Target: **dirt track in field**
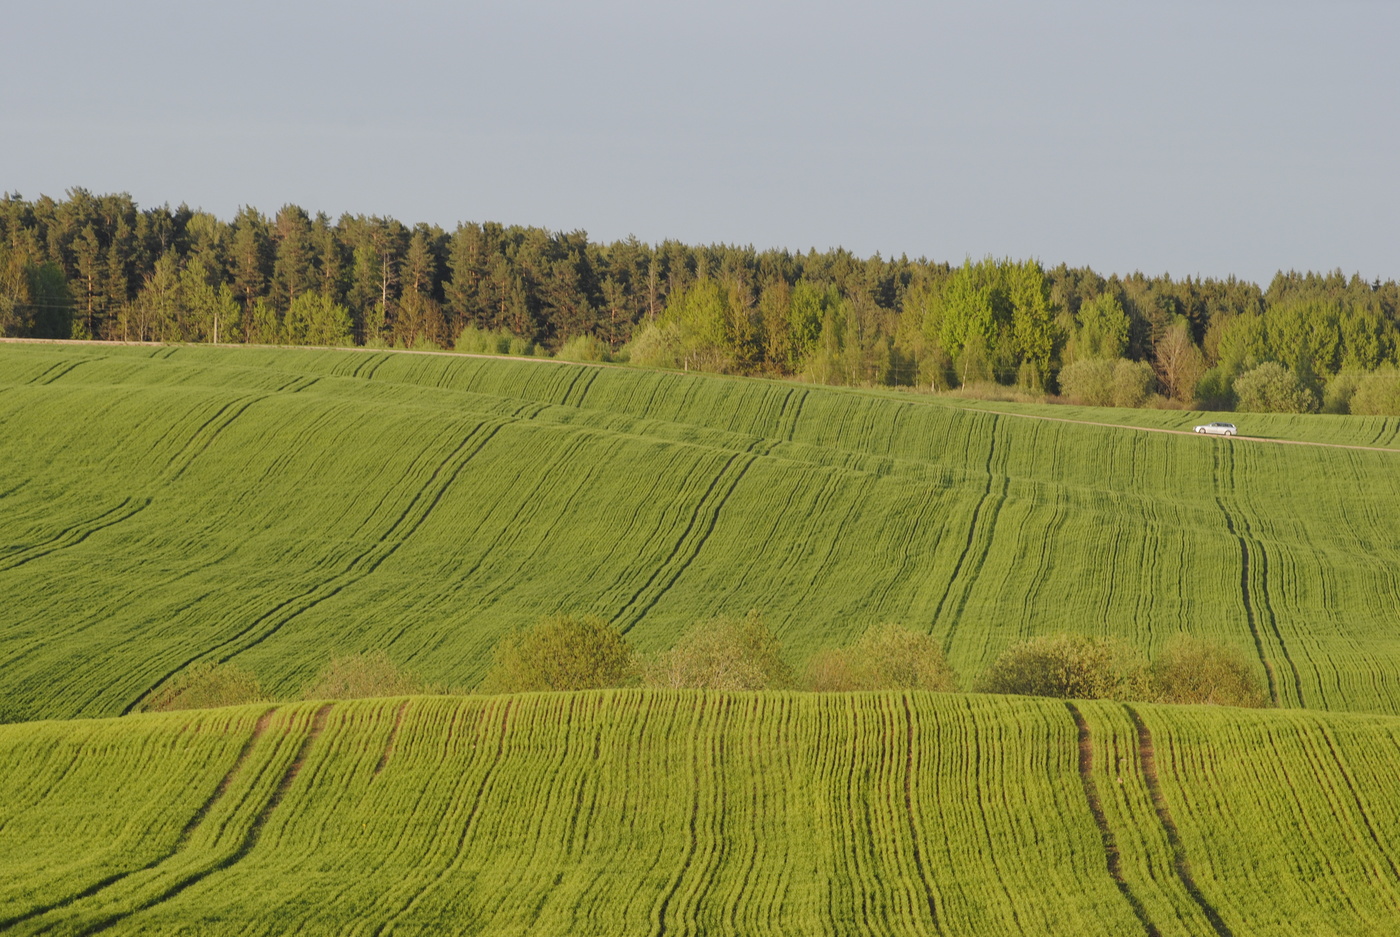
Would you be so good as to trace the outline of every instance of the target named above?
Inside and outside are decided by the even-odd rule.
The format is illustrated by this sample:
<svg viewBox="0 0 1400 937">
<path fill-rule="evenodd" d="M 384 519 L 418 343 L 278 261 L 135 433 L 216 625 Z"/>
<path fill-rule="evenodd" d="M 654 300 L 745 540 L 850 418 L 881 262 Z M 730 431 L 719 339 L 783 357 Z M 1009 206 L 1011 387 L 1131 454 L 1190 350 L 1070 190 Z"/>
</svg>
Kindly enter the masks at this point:
<svg viewBox="0 0 1400 937">
<path fill-rule="evenodd" d="M 966 412 L 989 414 L 1033 420 L 1048 421 L 1135 431 L 1188 436 L 1201 436 L 1233 442 L 1254 442 L 1392 453 L 1400 454 L 1400 449 L 1382 447 L 1271 438 L 1241 435 L 1233 436 L 1206 436 L 1193 431 L 1112 423 L 1028 414 L 970 407 L 956 407 Z"/>
</svg>

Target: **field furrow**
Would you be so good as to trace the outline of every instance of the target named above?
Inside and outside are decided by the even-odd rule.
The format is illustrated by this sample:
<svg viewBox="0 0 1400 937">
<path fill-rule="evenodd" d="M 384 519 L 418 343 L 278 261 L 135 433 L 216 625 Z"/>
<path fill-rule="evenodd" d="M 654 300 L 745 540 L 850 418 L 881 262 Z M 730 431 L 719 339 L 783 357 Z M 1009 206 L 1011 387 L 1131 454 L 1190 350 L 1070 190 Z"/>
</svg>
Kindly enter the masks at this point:
<svg viewBox="0 0 1400 937">
<path fill-rule="evenodd" d="M 1395 718 L 1089 703 L 952 695 L 604 691 L 590 693 L 356 701 L 0 727 L 0 915 L 10 933 L 164 933 L 221 930 L 250 934 L 572 933 L 1160 935 L 1375 934 L 1400 926 L 1394 775 L 1400 730 Z"/>
</svg>

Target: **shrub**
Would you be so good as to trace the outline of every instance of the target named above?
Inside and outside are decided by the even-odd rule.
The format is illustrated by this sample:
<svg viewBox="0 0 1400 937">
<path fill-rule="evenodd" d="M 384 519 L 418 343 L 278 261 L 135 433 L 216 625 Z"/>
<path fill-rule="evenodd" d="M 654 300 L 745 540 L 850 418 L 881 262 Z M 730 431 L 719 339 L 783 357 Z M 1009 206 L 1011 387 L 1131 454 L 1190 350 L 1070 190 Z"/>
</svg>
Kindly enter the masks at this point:
<svg viewBox="0 0 1400 937">
<path fill-rule="evenodd" d="M 1026 394 L 1044 395 L 1044 383 L 1039 369 L 1034 362 L 1026 361 L 1019 366 L 1015 386 Z"/>
<path fill-rule="evenodd" d="M 1322 412 L 1336 414 L 1345 414 L 1351 412 L 1351 401 L 1362 379 L 1366 376 L 1365 372 L 1349 369 L 1340 372 L 1327 381 L 1323 392 Z"/>
<path fill-rule="evenodd" d="M 1148 398 L 1155 382 L 1155 377 L 1152 367 L 1146 362 L 1138 362 L 1120 359 L 1113 364 L 1112 379 L 1111 402 L 1114 407 L 1134 408 L 1141 407 Z"/>
<path fill-rule="evenodd" d="M 433 338 L 426 332 L 421 332 L 414 336 L 413 341 L 403 346 L 410 350 L 417 351 L 427 351 L 434 352 L 443 350 L 443 345 Z"/>
<path fill-rule="evenodd" d="M 383 649 L 334 658 L 304 690 L 303 697 L 309 699 L 351 699 L 408 695 L 423 692 L 424 688 L 419 679 L 399 668 Z"/>
<path fill-rule="evenodd" d="M 220 707 L 257 702 L 265 698 L 255 674 L 231 663 L 217 664 L 208 661 L 192 665 L 178 674 L 148 697 L 140 708 L 146 711 L 157 712 Z"/>
<path fill-rule="evenodd" d="M 786 687 L 792 684 L 791 670 L 781 657 L 781 649 L 777 639 L 755 610 L 743 618 L 724 617 L 697 623 L 673 649 L 661 655 L 648 674 L 648 684 L 660 687 L 729 690 L 755 690 Z"/>
<path fill-rule="evenodd" d="M 955 692 L 957 688 L 956 676 L 946 662 L 941 645 L 929 634 L 914 631 L 896 624 L 873 625 L 850 647 L 820 652 L 808 663 L 806 685 L 816 691 L 844 691 L 890 689 Z"/>
<path fill-rule="evenodd" d="M 521 353 L 512 350 L 516 342 L 524 342 L 505 330 L 486 330 L 475 326 L 467 325 L 458 335 L 454 343 L 454 350 L 465 353 L 497 355 Z"/>
<path fill-rule="evenodd" d="M 1209 704 L 1250 707 L 1261 707 L 1267 704 L 1267 694 L 1247 656 L 1236 646 L 1213 642 L 1183 634 L 1171 640 L 1153 662 L 1152 673 L 1159 700 L 1163 702 Z"/>
<path fill-rule="evenodd" d="M 1231 376 L 1227 370 L 1221 367 L 1215 367 L 1206 371 L 1197 384 L 1195 394 L 1197 404 L 1208 410 L 1231 410 L 1236 405 Z"/>
<path fill-rule="evenodd" d="M 1245 372 L 1235 379 L 1233 386 L 1239 409 L 1250 412 L 1300 413 L 1312 412 L 1317 409 L 1317 401 L 1311 390 L 1307 388 L 1291 370 L 1276 362 L 1265 362 L 1252 370 Z"/>
<path fill-rule="evenodd" d="M 1400 415 L 1400 371 L 1392 366 L 1385 366 L 1365 376 L 1358 381 L 1355 392 L 1350 402 L 1350 413 L 1362 415 Z"/>
<path fill-rule="evenodd" d="M 1150 364 L 1122 359 L 1085 358 L 1076 361 L 1060 370 L 1059 381 L 1062 395 L 1076 403 L 1096 406 L 1139 407 L 1148 399 L 1156 378 Z"/>
<path fill-rule="evenodd" d="M 584 334 L 570 337 L 561 345 L 556 354 L 557 358 L 572 361 L 597 362 L 606 362 L 611 360 L 610 347 L 595 336 Z"/>
<path fill-rule="evenodd" d="M 620 632 L 597 616 L 576 617 L 555 614 L 541 619 L 529 629 L 505 637 L 497 645 L 493 664 L 479 688 L 485 692 L 511 692 L 592 689 L 626 685 L 634 680 L 637 665 L 632 650 Z"/>
<path fill-rule="evenodd" d="M 986 401 L 1018 402 L 1023 403 L 1042 403 L 1046 400 L 1044 394 L 1030 394 L 1016 387 L 999 384 L 993 381 L 977 381 L 961 385 L 955 389 L 943 392 L 943 395 L 956 398 Z"/>
<path fill-rule="evenodd" d="M 635 332 L 632 339 L 624 349 L 630 363 L 650 367 L 677 368 L 681 367 L 682 345 L 679 327 L 674 324 L 661 325 L 654 321 L 647 323 Z"/>
<path fill-rule="evenodd" d="M 1145 662 L 1115 641 L 1079 635 L 1061 634 L 1035 638 L 1010 647 L 999 656 L 980 681 L 979 689 L 984 692 L 1080 699 L 1110 698 L 1119 699 L 1143 699 L 1149 695 L 1149 677 Z"/>
<path fill-rule="evenodd" d="M 1100 406 L 1111 405 L 1113 397 L 1113 362 L 1108 359 L 1081 359 L 1064 367 L 1059 373 L 1058 380 L 1062 395 L 1075 403 Z"/>
<path fill-rule="evenodd" d="M 986 344 L 980 335 L 974 334 L 968 340 L 955 360 L 955 372 L 961 385 L 966 386 L 970 384 L 991 383 L 995 380 L 993 367 L 988 355 Z"/>
</svg>

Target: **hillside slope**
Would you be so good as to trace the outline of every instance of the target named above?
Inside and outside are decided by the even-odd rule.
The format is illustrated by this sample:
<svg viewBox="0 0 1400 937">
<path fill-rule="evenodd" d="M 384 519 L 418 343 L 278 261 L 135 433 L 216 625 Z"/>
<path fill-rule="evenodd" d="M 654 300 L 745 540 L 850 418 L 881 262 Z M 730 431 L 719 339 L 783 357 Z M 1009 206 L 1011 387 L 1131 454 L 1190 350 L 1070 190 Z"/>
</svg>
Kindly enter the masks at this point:
<svg viewBox="0 0 1400 937">
<path fill-rule="evenodd" d="M 750 380 L 531 361 L 367 352 L 236 348 L 3 345 L 0 360 L 0 698 L 20 717 L 120 714 L 192 661 L 236 659 L 278 693 L 294 694 L 331 654 L 378 648 L 442 686 L 474 686 L 500 634 L 552 611 L 595 612 L 622 626 L 644 651 L 665 648 L 695 619 L 759 608 L 797 661 L 882 619 L 930 630 L 967 683 L 1007 645 L 1030 635 L 1068 630 L 1118 635 L 1149 651 L 1183 629 L 1247 647 L 1280 706 L 1400 713 L 1400 637 L 1393 617 L 1400 595 L 1400 454 L 1179 437 L 974 412 L 934 399 Z"/>
<path fill-rule="evenodd" d="M 8 933 L 687 934 L 1270 935 L 1370 935 L 1400 931 L 1400 806 L 1393 795 L 1400 725 L 1394 717 L 1093 704 L 980 696 L 607 691 L 575 694 L 318 703 L 0 727 L 0 928 Z"/>
</svg>

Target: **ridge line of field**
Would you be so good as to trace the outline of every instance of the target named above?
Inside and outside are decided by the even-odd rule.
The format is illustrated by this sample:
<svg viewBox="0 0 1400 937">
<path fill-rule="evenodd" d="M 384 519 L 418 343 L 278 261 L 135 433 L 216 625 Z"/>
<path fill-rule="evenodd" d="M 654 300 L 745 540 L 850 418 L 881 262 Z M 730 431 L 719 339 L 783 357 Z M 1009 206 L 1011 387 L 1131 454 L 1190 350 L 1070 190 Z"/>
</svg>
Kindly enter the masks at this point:
<svg viewBox="0 0 1400 937">
<path fill-rule="evenodd" d="M 373 771 L 373 776 L 378 776 L 391 760 L 402 724 L 404 713 L 410 701 L 404 700 L 396 709 L 391 731 L 384 750 Z"/>
<path fill-rule="evenodd" d="M 1123 705 L 1137 732 L 1140 768 L 1156 812 L 1173 854 L 1173 863 L 1179 879 L 1187 892 L 1203 913 L 1219 937 L 1233 937 L 1233 933 L 1216 909 L 1205 896 L 1194 879 L 1185 848 L 1162 790 L 1155 760 L 1155 748 L 1150 730 L 1132 705 Z"/>
<path fill-rule="evenodd" d="M 227 343 L 178 343 L 61 339 L 15 338 L 0 338 L 0 343 L 66 345 L 167 348 L 173 350 L 181 348 L 204 348 L 350 352 L 382 354 L 380 365 L 392 355 L 434 356 L 467 359 L 479 359 L 543 365 L 556 365 L 670 374 L 736 378 L 732 375 L 713 374 L 709 372 L 640 367 L 617 363 L 437 350 L 372 348 L 361 346 L 330 346 Z M 1195 436 L 1194 431 L 1022 413 L 954 404 L 941 404 L 951 409 L 966 412 L 1161 434 Z M 1400 454 L 1400 448 L 1236 435 L 1232 437 L 1218 437 L 1229 441 L 1267 443 Z M 782 378 L 742 376 L 743 380 L 763 380 L 789 384 L 811 390 L 808 382 Z M 831 385 L 820 385 L 832 390 L 858 389 Z M 369 378 L 373 375 L 359 375 L 357 370 L 353 377 Z"/>
<path fill-rule="evenodd" d="M 1330 757 L 1336 767 L 1351 798 L 1368 836 L 1397 882 L 1400 882 L 1400 867 L 1385 848 L 1378 834 L 1361 797 L 1337 749 L 1331 732 L 1324 722 L 1319 721 L 1317 725 L 1319 733 L 1325 743 Z"/>
<path fill-rule="evenodd" d="M 0 572 L 7 572 L 30 562 L 82 543 L 98 531 L 123 523 L 147 509 L 153 501 L 152 497 L 129 496 L 115 506 L 89 519 L 75 523 L 45 540 L 26 549 L 0 558 Z M 159 478 L 160 483 L 167 484 L 179 478 L 222 432 L 251 406 L 267 396 L 252 395 L 231 399 L 194 430 L 176 455 L 169 459 Z M 202 444 L 195 448 L 202 438 Z"/>
<path fill-rule="evenodd" d="M 710 510 L 708 523 L 693 544 L 688 555 L 681 560 L 665 583 L 658 588 L 643 607 L 633 610 L 642 595 L 673 563 L 684 547 L 703 511 L 707 510 L 717 486 L 742 454 L 734 453 L 719 470 L 707 489 L 698 501 L 685 528 L 676 540 L 671 552 L 615 616 L 614 621 L 627 617 L 627 623 L 618 630 L 625 634 L 654 606 L 694 560 L 713 531 L 719 516 L 729 498 L 758 456 L 749 456 Z"/>
<path fill-rule="evenodd" d="M 1101 838 L 1108 873 L 1142 926 L 1147 937 L 1161 937 L 1161 932 L 1151 920 L 1142 902 L 1134 893 L 1122 873 L 1120 855 L 1114 835 L 1108 823 L 1093 775 L 1093 742 L 1088 723 L 1073 702 L 1066 700 L 1065 704 L 1078 729 L 1078 768 L 1086 800 Z"/>
<path fill-rule="evenodd" d="M 1219 449 L 1213 453 L 1212 475 L 1215 485 L 1214 499 L 1225 521 L 1228 533 L 1235 539 L 1239 548 L 1241 560 L 1240 593 L 1246 614 L 1246 622 L 1255 646 L 1257 656 L 1266 672 L 1267 688 L 1271 706 L 1279 707 L 1279 695 L 1276 674 L 1265 650 L 1254 612 L 1250 594 L 1250 570 L 1248 545 L 1244 538 L 1236 529 L 1233 517 L 1220 495 L 1220 480 Z"/>
<path fill-rule="evenodd" d="M 690 772 L 692 785 L 688 818 L 684 827 L 686 831 L 686 846 L 684 858 L 655 907 L 652 937 L 665 937 L 668 932 L 666 917 L 668 909 L 678 893 L 686 872 L 692 864 L 698 847 L 697 820 L 700 807 L 700 759 L 696 732 L 690 735 Z M 697 696 L 692 713 L 692 728 L 697 727 L 704 719 L 703 697 Z"/>
<path fill-rule="evenodd" d="M 377 937 L 392 932 L 400 919 L 422 901 L 460 861 L 468 845 L 468 841 L 476 826 L 482 805 L 482 798 L 501 765 L 504 756 L 506 740 L 515 708 L 516 699 L 507 699 L 500 713 L 500 732 L 497 738 L 495 754 L 485 766 L 471 799 L 471 804 L 457 838 L 456 848 L 452 860 L 443 866 L 431 881 L 414 891 L 400 907 L 374 928 L 370 937 Z"/>
</svg>

